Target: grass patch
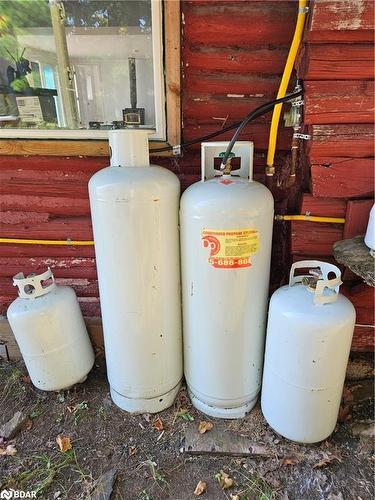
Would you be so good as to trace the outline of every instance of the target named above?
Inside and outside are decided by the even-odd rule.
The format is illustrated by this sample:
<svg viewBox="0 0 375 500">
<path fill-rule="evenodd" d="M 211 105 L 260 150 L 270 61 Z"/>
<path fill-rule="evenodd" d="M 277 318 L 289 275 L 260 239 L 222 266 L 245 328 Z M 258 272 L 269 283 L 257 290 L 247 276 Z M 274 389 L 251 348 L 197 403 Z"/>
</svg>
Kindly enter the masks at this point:
<svg viewBox="0 0 375 500">
<path fill-rule="evenodd" d="M 242 486 L 241 490 L 237 492 L 241 499 L 242 500 L 276 500 L 277 496 L 277 491 L 270 486 L 264 479 L 255 474 L 251 473 L 245 473 L 240 470 L 236 470 L 232 469 L 232 472 L 238 474 L 241 478 Z"/>
<path fill-rule="evenodd" d="M 75 451 L 73 449 L 63 453 L 55 453 L 49 457 L 47 454 L 33 456 L 27 460 L 28 468 L 14 475 L 7 477 L 1 485 L 1 488 L 10 488 L 36 491 L 38 496 L 46 491 L 53 481 L 57 481 L 65 472 L 72 472 L 77 475 L 77 480 L 82 481 L 86 481 L 91 478 L 81 467 L 77 459 Z"/>
<path fill-rule="evenodd" d="M 24 373 L 17 368 L 9 366 L 1 366 L 1 378 L 6 379 L 6 381 L 1 394 L 1 398 L 3 405 L 8 399 L 13 401 L 14 399 L 24 395 L 25 393 L 25 387 L 22 381 L 22 377 L 24 377 Z"/>
</svg>

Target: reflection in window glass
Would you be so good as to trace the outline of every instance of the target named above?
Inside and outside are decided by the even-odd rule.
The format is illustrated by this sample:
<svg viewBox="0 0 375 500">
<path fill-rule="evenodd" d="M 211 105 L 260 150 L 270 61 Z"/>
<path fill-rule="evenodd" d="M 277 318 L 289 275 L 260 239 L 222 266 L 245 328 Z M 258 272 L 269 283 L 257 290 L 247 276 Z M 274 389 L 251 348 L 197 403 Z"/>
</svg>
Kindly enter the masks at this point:
<svg viewBox="0 0 375 500">
<path fill-rule="evenodd" d="M 111 128 L 142 125 L 155 128 L 155 108 L 151 0 L 1 0 L 0 7 L 0 128 L 81 129 L 104 130 Z"/>
</svg>

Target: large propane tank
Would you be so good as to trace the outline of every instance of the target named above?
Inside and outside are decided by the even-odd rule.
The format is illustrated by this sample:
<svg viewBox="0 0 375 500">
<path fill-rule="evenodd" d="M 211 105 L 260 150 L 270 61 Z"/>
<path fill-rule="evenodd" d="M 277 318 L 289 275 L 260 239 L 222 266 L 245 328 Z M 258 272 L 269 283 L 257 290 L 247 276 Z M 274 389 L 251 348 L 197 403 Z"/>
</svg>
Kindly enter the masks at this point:
<svg viewBox="0 0 375 500">
<path fill-rule="evenodd" d="M 112 400 L 121 408 L 133 413 L 148 412 L 158 412 L 170 406 L 178 392 L 182 375 L 182 356 L 178 214 L 180 187 L 178 178 L 167 169 L 149 164 L 148 135 L 150 131 L 139 129 L 135 130 L 116 130 L 108 132 L 111 151 L 111 165 L 96 173 L 89 181 L 89 189 L 104 334 L 106 362 Z"/>
<path fill-rule="evenodd" d="M 74 289 L 67 286 L 58 286 L 50 269 L 41 274 L 24 277 L 22 272 L 13 277 L 14 286 L 18 286 L 18 293 L 19 297 L 12 302 L 8 309 L 7 314 L 9 322 L 28 370 L 31 381 L 37 388 L 47 391 L 56 391 L 68 388 L 75 384 L 85 380 L 94 363 L 94 354 Z"/>
<path fill-rule="evenodd" d="M 188 188 L 182 196 L 180 209 L 185 375 L 192 403 L 198 409 L 211 416 L 221 418 L 238 418 L 243 416 L 254 406 L 260 388 L 268 295 L 273 217 L 273 198 L 269 190 L 259 183 L 252 180 L 253 143 L 238 141 L 233 148 L 234 155 L 240 158 L 240 168 L 224 174 L 214 169 L 215 158 L 222 157 L 228 142 L 202 143 L 202 180 Z"/>
<path fill-rule="evenodd" d="M 333 432 L 337 420 L 355 321 L 355 309 L 349 300 L 338 292 L 341 281 L 341 271 L 334 265 L 318 261 L 302 261 L 292 265 L 290 273 L 289 285 L 280 288 L 273 295 L 270 302 L 261 403 L 263 413 L 270 426 L 277 432 L 288 439 L 303 443 L 314 443 L 324 440 Z M 295 271 L 302 268 L 311 270 L 309 275 L 295 276 Z"/>
</svg>

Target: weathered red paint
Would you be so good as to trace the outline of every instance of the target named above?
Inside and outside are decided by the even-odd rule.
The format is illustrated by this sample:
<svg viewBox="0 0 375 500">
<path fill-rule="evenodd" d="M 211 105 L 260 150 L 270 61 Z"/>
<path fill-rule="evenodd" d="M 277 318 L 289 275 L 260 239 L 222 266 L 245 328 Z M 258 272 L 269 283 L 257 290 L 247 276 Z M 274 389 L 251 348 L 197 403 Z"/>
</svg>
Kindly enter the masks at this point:
<svg viewBox="0 0 375 500">
<path fill-rule="evenodd" d="M 184 60 L 184 69 L 186 72 L 199 70 L 205 73 L 211 71 L 219 72 L 225 74 L 229 74 L 252 75 L 256 74 L 263 75 L 273 75 L 282 73 L 287 55 L 287 50 L 277 48 L 270 50 L 264 48 L 254 49 L 238 47 L 229 48 L 225 46 L 222 48 L 215 48 L 204 46 L 193 46 L 185 45 L 183 52 Z"/>
<path fill-rule="evenodd" d="M 334 42 L 344 43 L 351 42 L 373 42 L 374 18 L 374 4 L 373 0 L 320 0 L 314 2 L 307 29 L 305 35 L 305 39 L 311 43 Z"/>
<path fill-rule="evenodd" d="M 305 92 L 304 97 L 305 101 L 304 118 L 306 124 L 374 123 L 374 98 L 375 86 L 373 81 L 362 80 L 344 81 L 337 80 L 335 81 L 311 81 L 305 82 Z"/>
<path fill-rule="evenodd" d="M 351 198 L 372 196 L 374 192 L 374 164 L 373 159 L 368 158 L 326 158 L 322 157 L 318 161 L 311 164 L 311 187 L 313 195 L 319 197 L 330 197 Z"/>
<path fill-rule="evenodd" d="M 364 235 L 366 232 L 370 211 L 373 205 L 374 201 L 373 199 L 367 199 L 363 200 L 349 200 L 347 204 L 347 208 L 346 210 L 344 231 L 343 235 L 344 239 L 349 239 L 359 235 Z"/>
<path fill-rule="evenodd" d="M 343 233 L 343 228 L 341 224 L 323 223 L 316 223 L 304 221 L 292 221 L 291 226 L 291 252 L 301 255 L 318 256 L 328 256 L 332 254 L 332 247 L 335 242 L 342 239 Z"/>
<path fill-rule="evenodd" d="M 48 239 L 67 240 L 93 240 L 90 217 L 52 218 L 43 222 L 28 221 L 16 224 L 14 223 L 3 224 L 2 233 L 4 238 Z"/>
<path fill-rule="evenodd" d="M 72 258 L 95 258 L 94 247 L 92 246 L 74 246 L 66 245 L 52 246 L 38 245 L 12 244 L 6 243 L 8 244 L 0 244 L 0 258 L 24 257 L 27 258 L 52 256 L 57 259 Z"/>
<path fill-rule="evenodd" d="M 289 47 L 293 33 L 292 27 L 295 22 L 297 12 L 296 5 L 292 2 L 279 0 L 271 2 L 228 2 L 224 1 L 216 2 L 202 2 L 198 1 L 184 2 L 183 6 L 184 14 L 184 37 L 192 44 L 200 44 L 213 47 L 244 46 L 249 47 L 264 46 L 268 44 Z"/>
<path fill-rule="evenodd" d="M 351 350 L 354 352 L 373 352 L 375 347 L 375 341 L 374 343 L 375 335 L 375 327 L 372 325 L 362 325 L 358 324 L 355 326 Z"/>
<path fill-rule="evenodd" d="M 298 77 L 302 79 L 310 80 L 372 80 L 374 76 L 374 67 L 373 46 L 372 42 L 367 44 L 352 44 L 348 45 L 338 44 L 324 44 L 318 45 L 304 44 L 299 52 L 296 66 Z"/>
<path fill-rule="evenodd" d="M 361 324 L 365 324 L 370 325 L 374 324 L 375 298 L 374 289 L 371 287 L 363 283 L 352 286 L 346 285 L 341 287 L 340 291 L 351 300 L 356 309 L 357 316 L 356 317 L 356 323 Z"/>
<path fill-rule="evenodd" d="M 309 214 L 315 216 L 335 217 L 339 217 L 344 218 L 346 213 L 346 201 L 338 198 L 318 198 L 313 196 L 309 193 L 303 193 L 301 201 L 300 212 L 302 214 Z"/>
<path fill-rule="evenodd" d="M 311 162 L 318 161 L 322 157 L 342 157 L 359 158 L 374 157 L 374 124 L 361 124 L 353 123 L 351 124 L 343 124 L 313 125 L 308 127 L 308 132 L 311 136 L 307 146 L 308 155 Z"/>
<path fill-rule="evenodd" d="M 47 255 L 43 257 L 0 257 L 0 277 L 9 278 L 21 271 L 26 274 L 43 272 L 48 266 L 53 271 L 56 277 L 67 278 L 78 278 L 97 279 L 95 263 L 95 259 L 82 257 L 54 257 Z"/>
</svg>

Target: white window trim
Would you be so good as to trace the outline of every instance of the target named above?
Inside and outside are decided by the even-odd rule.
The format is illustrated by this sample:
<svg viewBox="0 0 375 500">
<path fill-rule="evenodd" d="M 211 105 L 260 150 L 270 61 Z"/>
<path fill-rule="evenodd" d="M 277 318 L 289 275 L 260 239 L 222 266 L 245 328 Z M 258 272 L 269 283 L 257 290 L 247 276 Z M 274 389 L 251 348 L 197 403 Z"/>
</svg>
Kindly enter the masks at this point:
<svg viewBox="0 0 375 500">
<path fill-rule="evenodd" d="M 149 135 L 151 140 L 166 141 L 165 81 L 164 83 L 163 56 L 163 29 L 162 0 L 151 0 L 152 31 L 153 57 L 154 95 L 156 128 L 154 133 Z M 108 132 L 104 130 L 92 130 L 88 129 L 80 130 L 51 130 L 19 128 L 0 128 L 0 139 L 60 139 L 83 140 L 91 139 L 96 140 L 108 139 Z"/>
</svg>

